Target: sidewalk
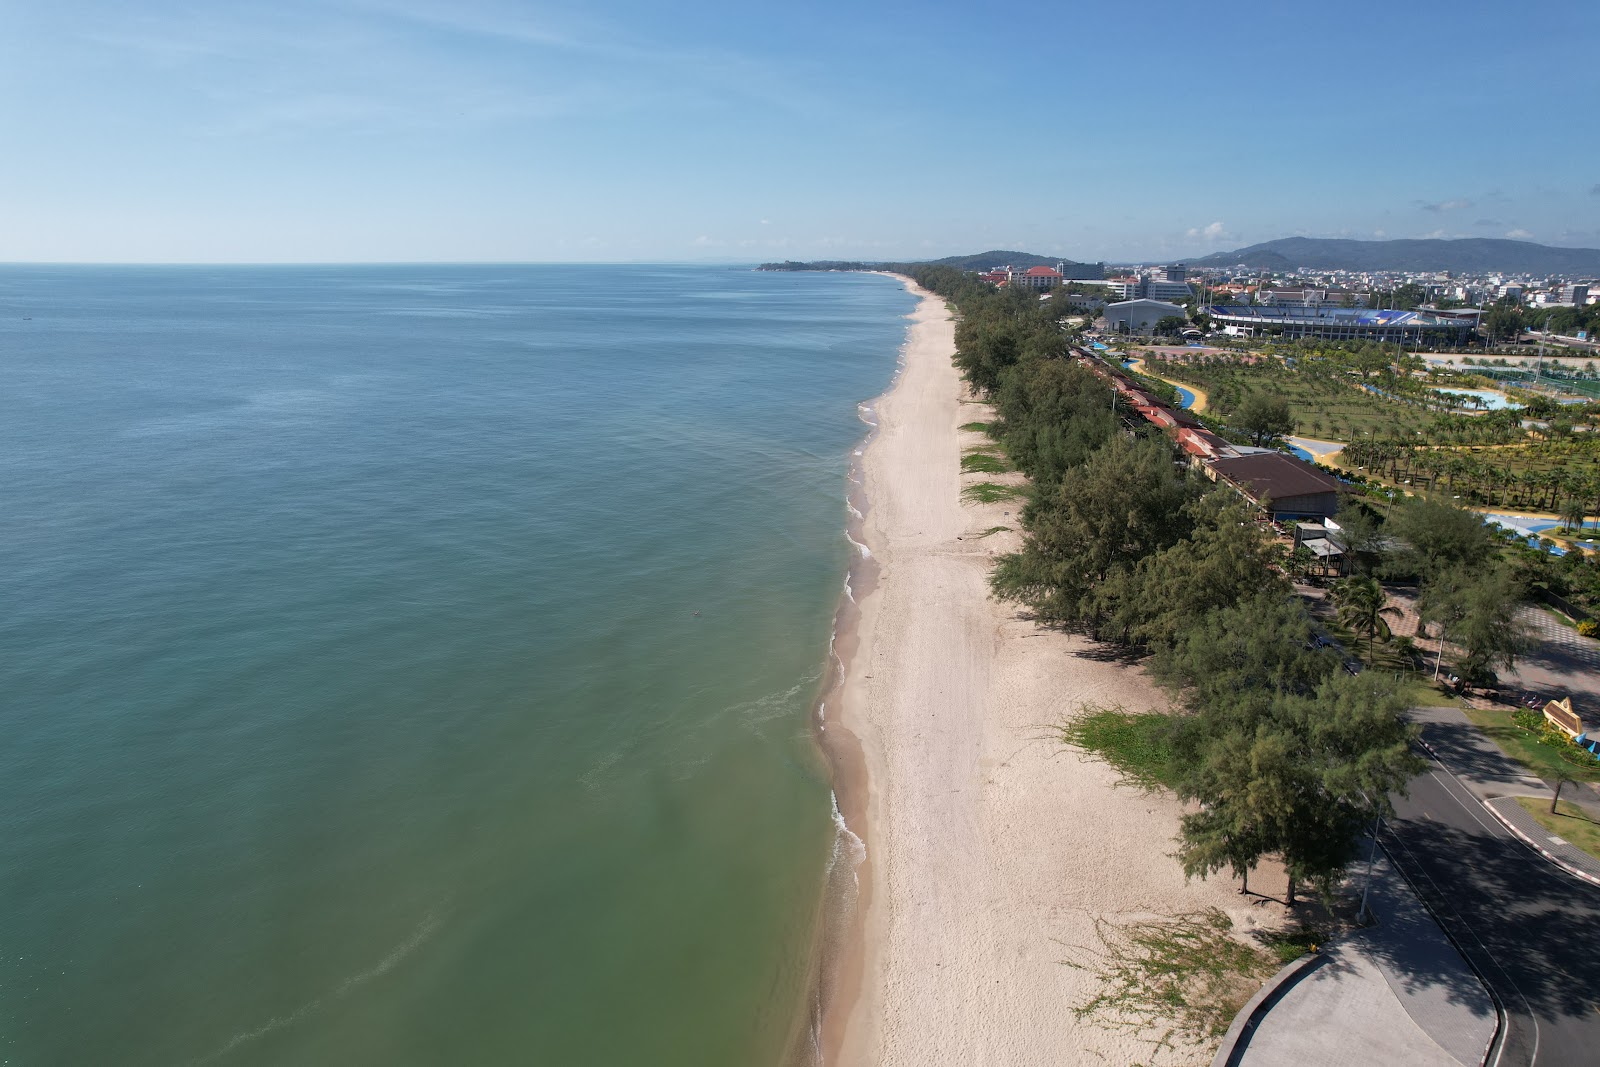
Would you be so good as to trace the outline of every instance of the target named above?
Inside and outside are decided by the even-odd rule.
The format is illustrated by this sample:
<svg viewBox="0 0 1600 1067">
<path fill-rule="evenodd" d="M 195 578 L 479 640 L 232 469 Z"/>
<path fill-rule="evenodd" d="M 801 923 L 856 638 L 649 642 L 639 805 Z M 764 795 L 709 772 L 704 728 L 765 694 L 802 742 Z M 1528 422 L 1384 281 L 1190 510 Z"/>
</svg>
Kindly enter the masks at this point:
<svg viewBox="0 0 1600 1067">
<path fill-rule="evenodd" d="M 1429 751 L 1477 797 L 1486 804 L 1494 798 L 1523 796 L 1549 799 L 1553 791 L 1545 781 L 1528 773 L 1524 767 L 1506 755 L 1457 708 L 1413 708 L 1409 713 L 1411 720 L 1422 727 L 1422 740 Z M 1562 799 L 1576 804 L 1595 818 L 1600 819 L 1600 791 L 1591 783 L 1569 783 L 1563 787 Z"/>
<path fill-rule="evenodd" d="M 1515 834 L 1568 871 L 1596 884 L 1600 884 L 1600 861 L 1547 830 L 1511 796 L 1488 799 L 1485 804 L 1507 824 Z"/>
<path fill-rule="evenodd" d="M 1375 1064 L 1405 1064 L 1420 1067 L 1478 1067 L 1495 1032 L 1496 1016 L 1491 999 L 1467 965 L 1381 853 L 1374 871 L 1369 903 L 1378 923 L 1324 949 L 1325 962 L 1290 983 L 1230 1056 L 1220 1053 L 1216 1063 L 1252 1067 L 1354 1067 Z"/>
</svg>

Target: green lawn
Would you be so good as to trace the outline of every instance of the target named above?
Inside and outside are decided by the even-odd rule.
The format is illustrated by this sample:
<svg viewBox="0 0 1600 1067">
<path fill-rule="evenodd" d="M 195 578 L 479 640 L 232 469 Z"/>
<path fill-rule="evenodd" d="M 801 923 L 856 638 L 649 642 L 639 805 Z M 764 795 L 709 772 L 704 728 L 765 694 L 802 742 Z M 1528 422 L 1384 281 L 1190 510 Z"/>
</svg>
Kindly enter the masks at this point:
<svg viewBox="0 0 1600 1067">
<path fill-rule="evenodd" d="M 1462 708 L 1466 705 L 1459 697 L 1442 686 L 1433 682 L 1430 675 L 1420 674 L 1407 679 L 1403 684 L 1402 689 L 1412 707 L 1449 707 Z"/>
<path fill-rule="evenodd" d="M 1568 801 L 1559 801 L 1556 814 L 1551 814 L 1549 802 L 1539 798 L 1518 797 L 1518 803 L 1536 819 L 1546 830 L 1600 860 L 1600 822 L 1595 821 L 1584 811 Z"/>
<path fill-rule="evenodd" d="M 1565 762 L 1557 750 L 1539 740 L 1536 735 L 1515 725 L 1509 709 L 1465 708 L 1468 718 L 1476 725 L 1509 756 L 1526 766 L 1531 774 L 1551 781 L 1560 776 L 1574 781 L 1600 782 L 1600 762 L 1590 759 L 1572 763 Z M 1572 751 L 1582 757 L 1582 752 L 1572 745 Z"/>
</svg>

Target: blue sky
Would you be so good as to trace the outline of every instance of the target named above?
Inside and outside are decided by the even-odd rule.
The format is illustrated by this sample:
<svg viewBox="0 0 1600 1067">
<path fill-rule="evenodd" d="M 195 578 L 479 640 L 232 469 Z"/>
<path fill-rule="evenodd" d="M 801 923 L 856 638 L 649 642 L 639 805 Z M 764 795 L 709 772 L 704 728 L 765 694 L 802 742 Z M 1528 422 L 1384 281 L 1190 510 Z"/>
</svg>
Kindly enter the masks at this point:
<svg viewBox="0 0 1600 1067">
<path fill-rule="evenodd" d="M 1326 7 L 1147 4 L 833 3 L 553 4 L 468 0 L 84 3 L 0 1 L 0 261 L 660 261 L 923 257 L 1004 247 L 1085 259 L 1164 261 L 1293 234 L 1354 237 L 1491 236 L 1600 247 L 1600 148 L 1594 140 L 1600 3 L 1527 8 L 1499 3 L 1355 2 Z"/>
</svg>

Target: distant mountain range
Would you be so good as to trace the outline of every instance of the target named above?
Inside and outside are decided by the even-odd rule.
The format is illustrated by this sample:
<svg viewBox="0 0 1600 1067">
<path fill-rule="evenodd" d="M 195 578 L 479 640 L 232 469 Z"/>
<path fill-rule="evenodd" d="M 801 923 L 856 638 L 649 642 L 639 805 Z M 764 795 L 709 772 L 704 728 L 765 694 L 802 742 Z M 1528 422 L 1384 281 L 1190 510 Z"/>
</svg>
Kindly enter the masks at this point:
<svg viewBox="0 0 1600 1067">
<path fill-rule="evenodd" d="M 1453 273 L 1478 274 L 1492 272 L 1600 276 L 1600 250 L 1546 246 L 1530 242 L 1486 238 L 1397 240 L 1372 241 L 1294 237 L 1271 241 L 1188 261 L 1191 267 L 1225 267 L 1237 265 L 1277 271 L 1292 271 L 1298 268 L 1357 271 L 1449 271 Z"/>
</svg>

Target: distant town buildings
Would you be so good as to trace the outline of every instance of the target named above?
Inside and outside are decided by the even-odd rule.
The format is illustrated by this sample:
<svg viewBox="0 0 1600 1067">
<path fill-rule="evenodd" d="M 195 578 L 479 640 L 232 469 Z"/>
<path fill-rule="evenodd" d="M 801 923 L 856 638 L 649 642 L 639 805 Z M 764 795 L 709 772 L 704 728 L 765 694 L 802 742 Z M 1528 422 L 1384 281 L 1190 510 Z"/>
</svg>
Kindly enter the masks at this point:
<svg viewBox="0 0 1600 1067">
<path fill-rule="evenodd" d="M 1440 271 L 1355 271 L 1302 268 L 1268 271 L 1245 268 L 1192 268 L 1182 264 L 1125 267 L 1105 273 L 1103 264 L 1071 264 L 1061 261 L 1054 267 L 996 267 L 978 276 L 996 285 L 1015 285 L 1044 291 L 1067 283 L 1103 287 L 1110 327 L 1142 333 L 1167 314 L 1186 316 L 1197 299 L 1216 325 L 1232 335 L 1371 340 L 1436 347 L 1464 346 L 1479 329 L 1490 306 L 1501 302 L 1542 309 L 1591 306 L 1600 300 L 1600 279 L 1580 277 L 1512 275 L 1491 272 L 1478 275 Z M 1093 310 L 1097 305 L 1092 297 L 1067 301 L 1076 310 Z M 1571 334 L 1583 326 L 1562 329 Z"/>
</svg>

